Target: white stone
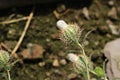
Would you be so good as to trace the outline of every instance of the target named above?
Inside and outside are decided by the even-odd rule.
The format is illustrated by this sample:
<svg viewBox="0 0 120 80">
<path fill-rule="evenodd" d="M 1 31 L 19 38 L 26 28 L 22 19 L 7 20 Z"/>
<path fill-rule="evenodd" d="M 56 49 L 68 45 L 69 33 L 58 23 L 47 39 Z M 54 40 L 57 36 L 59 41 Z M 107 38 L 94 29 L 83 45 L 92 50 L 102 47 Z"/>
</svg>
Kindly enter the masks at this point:
<svg viewBox="0 0 120 80">
<path fill-rule="evenodd" d="M 115 78 L 120 78 L 120 72 L 119 68 L 120 68 L 119 64 L 120 60 L 120 38 L 118 39 L 117 39 L 107 43 L 105 46 L 104 51 L 104 53 L 108 60 L 109 60 L 106 67 L 107 75 L 109 79 L 110 80 L 112 80 L 113 76 Z"/>
</svg>

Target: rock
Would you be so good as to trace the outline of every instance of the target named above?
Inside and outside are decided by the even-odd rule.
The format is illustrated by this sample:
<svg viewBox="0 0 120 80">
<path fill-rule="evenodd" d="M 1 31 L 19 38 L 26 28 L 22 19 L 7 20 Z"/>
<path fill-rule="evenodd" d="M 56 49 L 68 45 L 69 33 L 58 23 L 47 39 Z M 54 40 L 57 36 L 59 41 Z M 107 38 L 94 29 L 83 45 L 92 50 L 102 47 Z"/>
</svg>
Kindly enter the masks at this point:
<svg viewBox="0 0 120 80">
<path fill-rule="evenodd" d="M 118 19 L 117 13 L 117 9 L 115 7 L 111 7 L 113 8 L 108 12 L 108 17 L 112 18 L 113 19 Z"/>
<path fill-rule="evenodd" d="M 60 65 L 58 59 L 56 59 L 54 60 L 52 65 L 55 67 L 59 67 Z"/>
<path fill-rule="evenodd" d="M 43 54 L 45 50 L 44 49 L 41 45 L 35 44 L 30 43 L 28 46 L 28 48 L 23 50 L 21 53 L 21 55 L 23 58 L 24 59 L 33 59 L 42 58 L 43 56 Z"/>
<path fill-rule="evenodd" d="M 45 62 L 40 62 L 37 64 L 41 67 L 45 66 Z"/>
<path fill-rule="evenodd" d="M 107 22 L 108 26 L 111 31 L 111 33 L 115 35 L 119 35 L 120 33 L 120 28 L 112 23 L 110 20 L 105 21 Z"/>
<path fill-rule="evenodd" d="M 110 0 L 108 3 L 109 6 L 113 6 L 115 4 L 114 1 Z"/>
<path fill-rule="evenodd" d="M 64 59 L 60 60 L 60 62 L 61 65 L 66 65 L 67 63 L 68 62 Z"/>
<path fill-rule="evenodd" d="M 46 73 L 46 77 L 47 75 L 48 77 L 52 74 L 49 72 L 44 72 Z"/>
<path fill-rule="evenodd" d="M 63 57 L 65 56 L 65 52 L 61 51 L 58 53 L 58 56 Z"/>
<path fill-rule="evenodd" d="M 89 14 L 88 8 L 86 7 L 84 7 L 83 10 L 84 17 L 89 20 L 90 19 Z"/>
<path fill-rule="evenodd" d="M 107 58 L 109 60 L 106 66 L 107 75 L 109 79 L 110 80 L 114 80 L 111 78 L 119 78 L 120 80 L 120 64 L 119 66 L 120 60 L 120 44 L 119 46 L 120 42 L 120 38 L 118 39 L 117 39 L 107 43 L 104 48 L 104 54 Z"/>
<path fill-rule="evenodd" d="M 55 74 L 60 76 L 64 76 L 64 73 L 58 69 L 55 69 L 54 72 Z"/>
<path fill-rule="evenodd" d="M 77 76 L 77 74 L 76 73 L 72 73 L 68 75 L 68 80 L 71 80 L 76 78 Z"/>
</svg>

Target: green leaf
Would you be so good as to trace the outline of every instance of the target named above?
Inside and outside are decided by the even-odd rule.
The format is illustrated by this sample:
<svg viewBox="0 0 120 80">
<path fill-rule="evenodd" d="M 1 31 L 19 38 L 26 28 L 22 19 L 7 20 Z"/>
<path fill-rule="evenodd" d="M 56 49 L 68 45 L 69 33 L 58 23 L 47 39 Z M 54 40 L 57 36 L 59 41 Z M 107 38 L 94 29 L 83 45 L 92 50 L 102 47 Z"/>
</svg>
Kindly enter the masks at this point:
<svg viewBox="0 0 120 80">
<path fill-rule="evenodd" d="M 99 77 L 104 77 L 104 72 L 102 68 L 100 67 L 96 67 L 94 70 L 94 71 L 97 75 Z"/>
</svg>

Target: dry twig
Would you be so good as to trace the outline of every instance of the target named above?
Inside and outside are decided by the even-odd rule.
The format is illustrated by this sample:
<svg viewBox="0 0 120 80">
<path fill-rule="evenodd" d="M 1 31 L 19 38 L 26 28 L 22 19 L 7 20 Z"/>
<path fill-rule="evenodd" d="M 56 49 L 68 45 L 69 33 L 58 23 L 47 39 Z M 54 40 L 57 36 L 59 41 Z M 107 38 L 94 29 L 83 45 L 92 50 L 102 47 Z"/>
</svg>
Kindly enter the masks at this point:
<svg viewBox="0 0 120 80">
<path fill-rule="evenodd" d="M 34 12 L 33 14 L 33 9 L 31 13 L 30 13 L 27 21 L 24 29 L 21 35 L 21 37 L 20 37 L 18 42 L 13 50 L 11 54 L 12 55 L 16 58 L 18 58 L 18 54 L 17 56 L 16 52 L 21 44 L 26 33 L 32 19 Z"/>
<path fill-rule="evenodd" d="M 0 22 L 0 24 L 8 24 L 17 22 L 25 20 L 26 20 L 30 17 L 22 17 L 22 18 L 10 20 L 6 21 Z"/>
<path fill-rule="evenodd" d="M 1 49 L 2 47 L 6 49 L 5 50 L 9 51 L 7 52 L 12 52 L 12 51 L 7 45 L 2 42 L 1 44 L 0 42 Z"/>
<path fill-rule="evenodd" d="M 53 13 L 56 18 L 56 19 L 60 19 L 60 14 L 55 10 L 54 9 Z"/>
</svg>

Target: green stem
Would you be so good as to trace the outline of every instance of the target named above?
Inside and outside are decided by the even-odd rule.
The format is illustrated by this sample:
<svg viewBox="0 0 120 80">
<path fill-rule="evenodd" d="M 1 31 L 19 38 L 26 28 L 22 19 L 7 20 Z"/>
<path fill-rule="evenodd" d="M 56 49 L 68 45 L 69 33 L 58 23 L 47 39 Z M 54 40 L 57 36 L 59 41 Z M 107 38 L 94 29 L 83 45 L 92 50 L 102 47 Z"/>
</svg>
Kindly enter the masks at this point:
<svg viewBox="0 0 120 80">
<path fill-rule="evenodd" d="M 89 64 L 88 66 L 88 60 L 84 50 L 81 44 L 78 44 L 78 45 L 82 50 L 83 56 L 85 57 L 86 69 L 87 76 L 87 80 L 90 80 L 90 77 L 88 68 Z"/>
<path fill-rule="evenodd" d="M 84 73 L 83 71 L 83 78 L 84 76 L 85 80 L 89 80 L 88 79 L 86 75 L 86 72 Z"/>
<path fill-rule="evenodd" d="M 104 80 L 108 80 L 107 79 L 105 71 L 105 66 L 107 59 L 105 59 L 104 63 L 103 61 L 103 66 L 104 76 Z"/>
</svg>

